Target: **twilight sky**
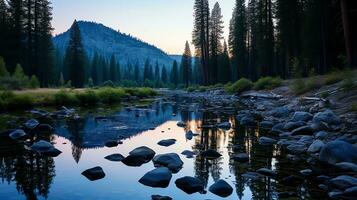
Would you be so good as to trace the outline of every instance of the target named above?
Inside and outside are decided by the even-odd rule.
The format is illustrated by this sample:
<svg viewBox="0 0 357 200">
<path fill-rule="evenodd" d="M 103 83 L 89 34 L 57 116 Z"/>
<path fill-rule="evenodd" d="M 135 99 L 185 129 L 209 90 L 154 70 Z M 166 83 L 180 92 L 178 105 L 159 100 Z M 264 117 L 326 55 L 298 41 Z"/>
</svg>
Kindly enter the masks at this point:
<svg viewBox="0 0 357 200">
<path fill-rule="evenodd" d="M 147 42 L 155 45 L 170 54 L 182 54 L 186 40 L 191 41 L 191 35 L 193 27 L 193 4 L 194 0 L 52 0 L 53 6 L 53 20 L 52 24 L 55 29 L 54 34 L 58 34 L 67 30 L 75 19 L 79 20 L 94 21 L 105 25 L 121 32 L 130 34 Z M 234 0 L 209 0 L 210 4 L 210 9 L 212 9 L 215 2 L 219 2 L 222 10 L 225 28 L 225 37 L 228 38 L 228 26 L 234 5 Z"/>
</svg>

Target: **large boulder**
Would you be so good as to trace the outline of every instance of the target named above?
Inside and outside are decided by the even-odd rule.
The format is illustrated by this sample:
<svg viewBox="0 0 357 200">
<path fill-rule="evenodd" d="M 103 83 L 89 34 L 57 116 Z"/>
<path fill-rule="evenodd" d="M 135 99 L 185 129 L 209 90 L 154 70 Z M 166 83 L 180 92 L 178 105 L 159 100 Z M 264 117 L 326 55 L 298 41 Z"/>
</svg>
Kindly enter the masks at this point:
<svg viewBox="0 0 357 200">
<path fill-rule="evenodd" d="M 327 143 L 321 150 L 319 156 L 319 160 L 333 165 L 334 164 L 342 162 L 348 162 L 352 163 L 357 164 L 357 147 L 349 143 L 342 141 L 338 140 Z"/>
<path fill-rule="evenodd" d="M 192 158 L 196 155 L 195 152 L 188 150 L 184 150 L 181 154 L 186 156 L 186 158 Z"/>
<path fill-rule="evenodd" d="M 303 112 L 299 111 L 297 112 L 295 112 L 291 120 L 291 121 L 296 122 L 297 122 L 301 121 L 306 122 L 312 119 L 313 117 L 313 115 L 307 112 Z"/>
<path fill-rule="evenodd" d="M 31 119 L 29 120 L 25 123 L 25 127 L 31 130 L 35 129 L 40 123 L 35 119 Z"/>
<path fill-rule="evenodd" d="M 93 181 L 101 179 L 105 177 L 105 174 L 102 168 L 100 167 L 93 167 L 95 168 L 88 169 L 82 172 L 83 177 L 84 176 L 91 181 Z"/>
<path fill-rule="evenodd" d="M 167 147 L 172 145 L 176 143 L 176 139 L 165 139 L 167 140 L 162 140 L 158 142 L 158 145 Z"/>
<path fill-rule="evenodd" d="M 305 125 L 307 126 L 304 126 L 297 128 L 292 131 L 292 135 L 294 136 L 295 135 L 311 135 L 316 131 L 309 125 Z"/>
<path fill-rule="evenodd" d="M 201 180 L 198 179 L 193 177 L 185 176 L 187 177 L 183 177 L 176 180 L 175 183 L 178 188 L 182 190 L 188 194 L 192 194 L 198 192 L 202 192 L 204 189 L 204 185 Z"/>
<path fill-rule="evenodd" d="M 223 197 L 227 197 L 231 195 L 233 191 L 233 188 L 225 181 L 221 179 L 217 181 L 213 184 L 213 185 L 209 187 L 209 191 L 218 196 Z"/>
<path fill-rule="evenodd" d="M 125 157 L 120 154 L 112 154 L 107 156 L 104 158 L 110 161 L 117 162 L 118 162 L 122 161 L 124 158 Z"/>
<path fill-rule="evenodd" d="M 123 163 L 129 166 L 140 166 L 143 164 L 147 163 L 155 156 L 155 152 L 151 149 L 145 146 L 141 146 L 143 147 L 139 147 L 131 151 L 127 157 L 122 160 Z"/>
<path fill-rule="evenodd" d="M 222 156 L 221 154 L 216 151 L 212 149 L 209 149 L 201 153 L 201 157 L 202 156 L 208 159 L 216 159 Z"/>
<path fill-rule="evenodd" d="M 17 140 L 23 138 L 27 135 L 24 131 L 25 130 L 19 129 L 17 129 L 15 130 L 9 134 L 9 137 L 15 140 Z"/>
<path fill-rule="evenodd" d="M 61 151 L 57 149 L 50 143 L 46 141 L 42 140 L 39 141 L 35 143 L 31 146 L 30 147 L 31 150 L 38 153 L 49 156 L 54 157 L 56 157 L 62 153 Z"/>
<path fill-rule="evenodd" d="M 259 140 L 259 144 L 262 145 L 273 145 L 277 143 L 277 140 L 271 138 L 265 137 L 260 137 Z"/>
<path fill-rule="evenodd" d="M 340 175 L 342 176 L 339 176 L 330 180 L 329 183 L 330 187 L 336 188 L 340 190 L 345 190 L 349 188 L 357 186 L 357 178 L 350 176 L 344 175 Z"/>
<path fill-rule="evenodd" d="M 172 173 L 171 172 L 168 168 L 164 167 L 159 167 L 161 168 L 157 168 L 145 174 L 145 175 L 138 181 L 144 185 L 152 187 L 165 188 L 168 186 L 172 177 Z"/>
<path fill-rule="evenodd" d="M 316 123 L 322 123 L 322 122 L 326 123 L 330 125 L 339 125 L 341 122 L 340 118 L 334 114 L 334 112 L 328 109 L 322 112 L 317 113 L 313 118 L 313 122 Z"/>
<path fill-rule="evenodd" d="M 270 111 L 269 114 L 270 115 L 274 117 L 279 118 L 288 117 L 293 110 L 290 107 L 286 106 L 281 106 L 283 107 L 278 107 Z"/>
<path fill-rule="evenodd" d="M 293 122 L 295 121 L 291 122 L 289 122 L 284 125 L 284 130 L 291 131 L 298 128 L 306 125 L 306 123 L 302 121 Z"/>
<path fill-rule="evenodd" d="M 166 167 L 172 171 L 172 172 L 177 173 L 182 168 L 183 164 L 183 163 L 179 156 L 175 153 L 170 153 L 166 154 L 162 154 L 158 155 L 153 158 L 153 162 L 155 166 L 162 166 Z"/>
</svg>

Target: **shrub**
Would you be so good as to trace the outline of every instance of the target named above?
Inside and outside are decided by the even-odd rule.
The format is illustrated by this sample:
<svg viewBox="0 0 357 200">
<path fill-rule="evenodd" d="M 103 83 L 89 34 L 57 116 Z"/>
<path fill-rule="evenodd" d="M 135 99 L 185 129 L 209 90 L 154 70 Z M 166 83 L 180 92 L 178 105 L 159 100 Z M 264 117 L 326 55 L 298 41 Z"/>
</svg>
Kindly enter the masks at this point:
<svg viewBox="0 0 357 200">
<path fill-rule="evenodd" d="M 340 85 L 340 87 L 343 91 L 347 92 L 354 88 L 355 86 L 355 84 L 353 80 L 351 79 L 353 78 L 348 78 L 344 80 L 343 80 Z"/>
<path fill-rule="evenodd" d="M 345 70 L 343 71 L 339 70 L 335 70 L 329 73 L 325 76 L 324 83 L 326 85 L 330 85 L 339 82 L 343 80 L 351 77 L 351 73 L 352 74 L 354 73 L 349 70 Z"/>
<path fill-rule="evenodd" d="M 85 92 L 79 93 L 76 94 L 76 98 L 77 98 L 80 104 L 81 105 L 88 106 L 92 106 L 97 104 L 98 102 L 98 97 L 96 93 L 92 90 L 86 90 Z"/>
<path fill-rule="evenodd" d="M 322 92 L 320 96 L 321 96 L 321 98 L 325 99 L 330 96 L 330 93 L 327 91 L 323 91 L 325 92 Z"/>
<path fill-rule="evenodd" d="M 34 105 L 35 101 L 34 97 L 26 94 L 18 94 L 5 99 L 3 103 L 4 103 L 5 110 L 6 109 L 25 109 L 30 108 Z"/>
<path fill-rule="evenodd" d="M 39 88 L 40 87 L 40 83 L 36 76 L 34 75 L 32 75 L 29 83 L 31 89 L 32 87 L 32 89 Z"/>
<path fill-rule="evenodd" d="M 123 89 L 121 88 L 113 89 L 115 88 L 100 88 L 97 94 L 98 94 L 99 101 L 100 101 L 107 104 L 115 103 L 119 102 L 127 95 Z"/>
<path fill-rule="evenodd" d="M 196 86 L 190 86 L 187 88 L 187 92 L 191 92 L 189 93 L 193 92 L 199 88 Z"/>
<path fill-rule="evenodd" d="M 154 96 L 158 95 L 157 94 L 157 93 L 154 89 L 150 88 L 147 88 L 143 87 L 145 88 L 125 88 L 124 90 L 127 95 L 131 96 L 135 96 L 141 98 L 149 97 Z"/>
<path fill-rule="evenodd" d="M 250 90 L 253 86 L 253 84 L 251 80 L 245 78 L 241 78 L 241 79 L 234 83 L 230 86 L 226 88 L 226 90 L 227 92 L 232 94 L 236 93 L 239 94 L 245 91 L 246 91 Z"/>
<path fill-rule="evenodd" d="M 108 81 L 103 82 L 100 86 L 103 87 L 113 87 L 111 88 L 115 87 L 114 83 L 110 80 Z"/>
<path fill-rule="evenodd" d="M 55 105 L 61 106 L 68 105 L 75 105 L 79 103 L 78 100 L 74 94 L 69 91 L 64 90 L 60 90 L 59 92 L 54 95 L 54 100 Z"/>
<path fill-rule="evenodd" d="M 278 78 L 268 77 L 262 77 L 264 78 L 260 78 L 254 85 L 254 90 L 272 89 L 273 89 L 277 87 L 281 86 L 282 82 L 282 80 L 281 79 L 277 77 Z"/>
<path fill-rule="evenodd" d="M 297 79 L 293 81 L 290 87 L 291 87 L 291 90 L 296 94 L 301 94 L 306 92 L 306 84 L 303 79 Z"/>
</svg>

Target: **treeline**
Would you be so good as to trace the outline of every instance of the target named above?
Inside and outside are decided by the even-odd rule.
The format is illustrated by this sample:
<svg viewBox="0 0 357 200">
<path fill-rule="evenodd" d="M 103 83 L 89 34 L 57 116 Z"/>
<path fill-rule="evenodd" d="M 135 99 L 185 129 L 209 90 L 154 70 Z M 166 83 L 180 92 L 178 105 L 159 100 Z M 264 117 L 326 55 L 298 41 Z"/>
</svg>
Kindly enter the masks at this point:
<svg viewBox="0 0 357 200">
<path fill-rule="evenodd" d="M 223 40 L 223 24 L 220 6 L 217 2 L 210 12 L 208 0 L 195 0 L 194 7 L 194 27 L 192 41 L 195 48 L 195 56 L 201 59 L 195 64 L 196 71 L 200 73 L 200 83 L 207 85 L 235 81 L 243 77 L 255 80 L 261 77 L 272 76 L 278 76 L 284 78 L 289 78 L 295 76 L 306 76 L 310 74 L 323 74 L 335 68 L 357 67 L 357 24 L 357 2 L 350 0 L 267 0 L 236 0 L 235 6 L 229 28 L 228 53 L 227 46 Z"/>
<path fill-rule="evenodd" d="M 54 67 L 53 59 L 54 59 L 52 39 L 51 33 L 52 29 L 51 23 L 52 17 L 52 9 L 49 0 L 0 0 L 0 55 L 5 60 L 7 72 L 15 73 L 15 68 L 19 69 L 23 69 L 24 73 L 29 77 L 33 76 L 38 78 L 42 86 L 46 86 L 53 83 L 54 77 L 53 71 Z"/>
</svg>

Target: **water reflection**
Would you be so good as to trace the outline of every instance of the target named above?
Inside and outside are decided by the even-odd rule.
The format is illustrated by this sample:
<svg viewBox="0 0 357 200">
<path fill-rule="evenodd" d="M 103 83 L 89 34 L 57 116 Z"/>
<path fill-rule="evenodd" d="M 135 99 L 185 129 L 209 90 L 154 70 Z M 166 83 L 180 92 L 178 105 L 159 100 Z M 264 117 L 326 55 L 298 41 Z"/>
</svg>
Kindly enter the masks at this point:
<svg viewBox="0 0 357 200">
<path fill-rule="evenodd" d="M 176 175 L 173 179 L 188 175 L 194 176 L 202 180 L 206 188 L 219 179 L 224 179 L 235 187 L 235 194 L 225 199 L 278 199 L 277 193 L 281 191 L 296 190 L 296 188 L 288 188 L 279 184 L 276 180 L 264 177 L 256 180 L 245 178 L 243 174 L 249 172 L 253 172 L 263 167 L 276 170 L 278 174 L 278 178 L 297 173 L 298 169 L 307 165 L 303 161 L 298 164 L 286 159 L 286 153 L 276 146 L 271 147 L 258 145 L 257 139 L 265 133 L 255 129 L 246 129 L 239 127 L 227 131 L 211 127 L 217 123 L 229 121 L 235 127 L 234 115 L 217 112 L 206 112 L 203 105 L 193 102 L 174 101 L 176 103 L 163 102 L 155 103 L 149 107 L 144 106 L 124 108 L 101 117 L 92 111 L 83 114 L 81 119 L 67 119 L 56 120 L 52 122 L 55 128 L 55 135 L 43 136 L 45 140 L 56 142 L 56 146 L 65 152 L 55 159 L 34 154 L 27 151 L 9 152 L 0 152 L 0 173 L 2 181 L 0 185 L 0 198 L 12 196 L 16 199 L 62 199 L 75 198 L 58 192 L 65 189 L 71 191 L 68 195 L 75 193 L 79 195 L 76 199 L 106 199 L 117 199 L 117 194 L 105 193 L 108 189 L 114 191 L 127 198 L 136 199 L 147 199 L 153 193 L 166 193 L 176 199 L 218 199 L 212 194 L 195 194 L 191 196 L 181 193 L 172 182 L 166 190 L 154 190 L 148 187 L 143 188 L 137 181 L 142 174 L 152 169 L 152 163 L 147 164 L 140 168 L 129 168 L 121 164 L 116 164 L 109 163 L 103 159 L 107 155 L 114 153 L 126 154 L 132 149 L 141 145 L 147 145 L 158 153 L 176 152 L 180 154 L 182 150 L 191 149 L 198 154 L 203 151 L 210 149 L 216 150 L 224 156 L 214 160 L 207 160 L 200 156 L 190 159 L 182 158 L 185 162 L 183 170 Z M 80 177 L 80 171 L 98 165 L 103 166 L 109 176 L 101 182 L 90 183 Z M 157 141 L 170 138 L 177 139 L 177 144 L 169 148 L 160 147 L 156 145 Z M 248 153 L 250 162 L 244 163 L 234 162 L 231 158 L 238 153 Z M 125 143 L 114 149 L 105 148 L 104 143 L 110 140 L 121 140 Z M 191 140 L 186 139 L 184 133 L 191 131 L 200 135 Z M 188 124 L 184 129 L 172 125 L 181 120 Z M 305 194 L 301 193 L 301 198 L 310 199 L 307 191 Z M 10 190 L 15 187 L 20 197 Z M 68 157 L 72 156 L 75 163 L 68 161 Z M 125 180 L 120 179 L 124 174 L 128 174 Z M 142 194 L 136 194 L 134 190 L 141 190 Z M 89 197 L 83 194 L 92 193 Z M 71 188 L 68 181 L 73 182 Z M 156 126 L 156 130 L 149 130 Z M 55 166 L 58 172 L 56 177 Z M 50 190 L 52 184 L 54 190 Z M 303 191 L 302 186 L 298 188 Z"/>
</svg>

